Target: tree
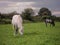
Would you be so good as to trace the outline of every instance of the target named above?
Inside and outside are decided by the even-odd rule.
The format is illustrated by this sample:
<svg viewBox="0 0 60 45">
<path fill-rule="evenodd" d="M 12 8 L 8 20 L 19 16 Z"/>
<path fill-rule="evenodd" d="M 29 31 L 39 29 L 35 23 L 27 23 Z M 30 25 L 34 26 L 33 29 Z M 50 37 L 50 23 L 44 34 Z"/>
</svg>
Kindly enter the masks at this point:
<svg viewBox="0 0 60 45">
<path fill-rule="evenodd" d="M 51 11 L 47 8 L 44 7 L 40 9 L 38 13 L 38 15 L 43 16 L 51 16 Z"/>
<path fill-rule="evenodd" d="M 32 21 L 32 17 L 34 14 L 34 13 L 33 9 L 29 8 L 28 8 L 24 10 L 25 11 L 21 13 L 23 14 L 21 14 L 23 18 L 24 19 Z"/>
<path fill-rule="evenodd" d="M 47 8 L 44 7 L 40 9 L 38 13 L 39 16 L 41 16 L 41 20 L 45 20 L 47 18 L 51 18 L 51 14 L 52 15 L 50 10 Z"/>
<path fill-rule="evenodd" d="M 55 20 L 57 18 L 55 17 L 57 16 L 53 15 L 52 14 L 51 19 Z"/>
</svg>

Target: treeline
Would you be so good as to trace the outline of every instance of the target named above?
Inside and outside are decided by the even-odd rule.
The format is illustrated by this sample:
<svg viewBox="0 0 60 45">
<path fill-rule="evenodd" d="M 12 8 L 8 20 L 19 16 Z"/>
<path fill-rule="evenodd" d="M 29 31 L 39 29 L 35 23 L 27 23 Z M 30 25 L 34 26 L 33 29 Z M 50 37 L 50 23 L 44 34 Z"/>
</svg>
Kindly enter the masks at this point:
<svg viewBox="0 0 60 45">
<path fill-rule="evenodd" d="M 9 23 L 7 24 L 11 23 L 12 16 L 15 14 L 20 14 L 18 13 L 16 11 L 9 13 L 6 14 L 2 13 L 4 14 L 0 13 L 0 24 L 4 24 L 2 23 L 6 24 Z"/>
<path fill-rule="evenodd" d="M 0 24 L 3 23 L 7 24 L 8 22 L 8 24 L 11 23 L 12 16 L 16 14 L 18 14 L 22 16 L 24 23 L 33 22 L 39 22 L 44 21 L 45 18 L 51 18 L 55 20 L 55 21 L 59 21 L 60 23 L 60 17 L 56 17 L 54 14 L 53 16 L 51 12 L 48 8 L 42 7 L 44 8 L 41 8 L 38 12 L 36 16 L 35 13 L 33 9 L 32 8 L 28 8 L 24 9 L 24 11 L 20 14 L 15 11 L 7 14 L 4 14 L 0 13 Z"/>
</svg>

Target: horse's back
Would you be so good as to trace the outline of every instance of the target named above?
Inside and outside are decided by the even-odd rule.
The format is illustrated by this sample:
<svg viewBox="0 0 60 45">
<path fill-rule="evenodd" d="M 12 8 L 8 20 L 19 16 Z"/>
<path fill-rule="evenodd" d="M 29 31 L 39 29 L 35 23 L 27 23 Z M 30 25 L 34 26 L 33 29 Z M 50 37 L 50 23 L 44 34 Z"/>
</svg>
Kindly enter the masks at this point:
<svg viewBox="0 0 60 45">
<path fill-rule="evenodd" d="M 12 18 L 12 24 L 15 25 L 21 25 L 22 21 L 22 19 L 20 15 L 14 15 Z"/>
</svg>

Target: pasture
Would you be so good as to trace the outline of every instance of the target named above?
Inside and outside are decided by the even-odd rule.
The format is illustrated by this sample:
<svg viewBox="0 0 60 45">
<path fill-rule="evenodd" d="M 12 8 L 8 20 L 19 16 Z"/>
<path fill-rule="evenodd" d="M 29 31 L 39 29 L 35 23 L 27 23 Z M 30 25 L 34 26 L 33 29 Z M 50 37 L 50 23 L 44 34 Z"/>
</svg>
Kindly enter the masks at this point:
<svg viewBox="0 0 60 45">
<path fill-rule="evenodd" d="M 18 34 L 16 37 L 13 35 L 14 31 L 11 24 L 0 24 L 0 45 L 60 45 L 60 22 L 56 22 L 56 26 L 54 27 L 50 27 L 49 24 L 46 28 L 46 25 L 42 22 L 40 23 L 27 23 L 23 24 L 24 28 L 24 35 L 22 36 Z"/>
</svg>

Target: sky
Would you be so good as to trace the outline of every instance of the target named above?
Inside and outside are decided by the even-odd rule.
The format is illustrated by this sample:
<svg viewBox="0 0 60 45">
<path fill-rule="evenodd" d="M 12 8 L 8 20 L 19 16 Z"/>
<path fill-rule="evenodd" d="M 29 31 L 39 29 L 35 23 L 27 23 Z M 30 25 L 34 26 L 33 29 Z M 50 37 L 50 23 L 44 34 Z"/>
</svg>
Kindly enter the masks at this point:
<svg viewBox="0 0 60 45">
<path fill-rule="evenodd" d="M 52 13 L 52 15 L 60 16 L 60 0 L 0 0 L 0 12 L 3 13 L 9 13 L 15 11 L 19 12 L 17 13 L 23 13 L 21 12 L 25 10 L 24 9 L 28 8 L 32 8 L 36 14 L 37 14 L 37 13 L 39 10 L 40 9 L 43 7 L 45 7 L 49 9 Z"/>
</svg>

